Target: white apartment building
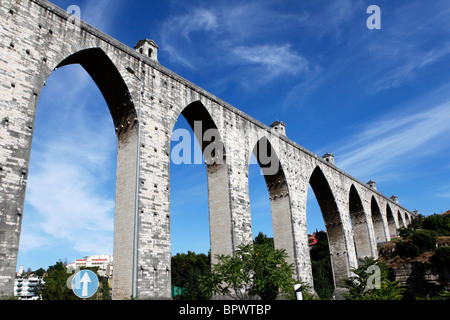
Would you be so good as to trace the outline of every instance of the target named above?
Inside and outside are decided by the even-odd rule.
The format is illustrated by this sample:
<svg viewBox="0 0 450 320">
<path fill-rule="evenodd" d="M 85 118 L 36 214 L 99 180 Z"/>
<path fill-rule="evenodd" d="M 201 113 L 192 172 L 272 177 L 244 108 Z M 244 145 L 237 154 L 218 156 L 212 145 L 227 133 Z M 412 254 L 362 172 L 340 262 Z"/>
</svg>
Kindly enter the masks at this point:
<svg viewBox="0 0 450 320">
<path fill-rule="evenodd" d="M 23 300 L 39 300 L 40 298 L 38 294 L 38 290 L 43 287 L 45 283 L 42 279 L 38 278 L 29 278 L 27 279 L 15 279 L 14 294 L 18 299 Z"/>
<path fill-rule="evenodd" d="M 71 263 L 66 266 L 70 272 L 74 270 L 79 269 L 82 267 L 99 267 L 98 272 L 99 275 L 104 277 L 108 277 L 108 278 L 112 277 L 113 265 L 113 255 L 90 255 L 92 256 L 87 256 L 82 259 L 78 259 Z"/>
</svg>

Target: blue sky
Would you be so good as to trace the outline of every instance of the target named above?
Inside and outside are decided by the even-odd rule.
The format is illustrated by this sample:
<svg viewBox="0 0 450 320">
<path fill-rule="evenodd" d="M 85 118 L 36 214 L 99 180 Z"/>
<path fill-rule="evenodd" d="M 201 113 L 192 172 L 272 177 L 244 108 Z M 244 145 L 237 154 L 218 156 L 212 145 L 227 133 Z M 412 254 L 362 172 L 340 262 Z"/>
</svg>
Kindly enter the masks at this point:
<svg viewBox="0 0 450 320">
<path fill-rule="evenodd" d="M 417 209 L 423 214 L 441 213 L 450 209 L 450 4 L 446 1 L 280 1 L 263 0 L 255 1 L 127 1 L 123 0 L 77 1 L 54 1 L 55 4 L 65 9 L 72 5 L 79 5 L 83 20 L 131 47 L 140 39 L 151 38 L 159 45 L 158 59 L 161 64 L 267 125 L 278 119 L 285 122 L 288 137 L 316 154 L 334 153 L 336 165 L 363 182 L 376 180 L 378 190 L 388 196 L 397 195 L 401 204 L 411 210 Z M 91 254 L 110 254 L 113 250 L 113 239 L 116 145 L 113 123 L 101 93 L 80 66 L 67 66 L 52 73 L 41 95 L 38 105 L 18 265 L 35 269 L 51 265 L 60 259 L 72 260 Z M 171 201 L 172 253 L 191 251 L 206 252 L 209 248 L 207 191 L 205 165 L 175 165 L 171 164 Z M 272 235 L 268 194 L 257 165 L 251 165 L 249 178 L 253 231 Z M 309 191 L 307 220 L 309 233 L 323 228 L 323 221 L 313 193 Z M 374 4 L 381 8 L 381 29 L 368 30 L 366 8 Z M 181 117 L 175 128 L 187 128 Z"/>
</svg>

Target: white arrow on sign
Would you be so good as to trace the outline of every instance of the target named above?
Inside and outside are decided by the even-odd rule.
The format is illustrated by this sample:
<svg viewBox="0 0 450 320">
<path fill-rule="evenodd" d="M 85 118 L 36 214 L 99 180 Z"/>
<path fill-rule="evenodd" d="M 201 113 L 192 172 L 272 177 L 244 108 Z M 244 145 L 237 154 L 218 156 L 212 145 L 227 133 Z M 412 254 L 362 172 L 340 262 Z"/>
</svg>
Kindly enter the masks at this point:
<svg viewBox="0 0 450 320">
<path fill-rule="evenodd" d="M 88 283 L 92 282 L 87 272 L 85 272 L 81 280 L 80 279 L 80 283 L 82 283 L 82 295 L 83 297 L 88 296 Z"/>
</svg>

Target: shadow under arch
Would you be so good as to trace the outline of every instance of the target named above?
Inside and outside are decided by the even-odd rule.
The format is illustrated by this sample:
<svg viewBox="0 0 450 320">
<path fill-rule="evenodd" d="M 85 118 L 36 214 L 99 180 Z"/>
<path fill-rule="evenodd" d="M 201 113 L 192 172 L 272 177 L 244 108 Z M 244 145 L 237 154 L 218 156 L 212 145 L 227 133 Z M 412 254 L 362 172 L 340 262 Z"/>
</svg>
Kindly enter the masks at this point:
<svg viewBox="0 0 450 320">
<path fill-rule="evenodd" d="M 206 108 L 201 101 L 196 101 L 191 103 L 183 109 L 181 113 L 187 121 L 194 133 L 201 148 L 203 157 L 207 166 L 222 165 L 226 164 L 226 156 L 224 143 L 214 120 Z"/>
<path fill-rule="evenodd" d="M 397 237 L 397 229 L 393 213 L 389 205 L 389 203 L 387 203 L 386 206 L 386 213 L 387 217 L 388 227 L 390 238 Z"/>
<path fill-rule="evenodd" d="M 91 77 L 99 89 L 108 107 L 114 124 L 117 141 L 117 157 L 115 197 L 114 236 L 113 252 L 114 258 L 113 283 L 112 287 L 113 299 L 122 299 L 132 295 L 130 289 L 137 286 L 137 281 L 134 277 L 137 272 L 134 260 L 137 247 L 134 239 L 135 229 L 137 198 L 137 175 L 138 153 L 138 125 L 137 112 L 129 89 L 117 68 L 105 52 L 100 48 L 91 48 L 78 51 L 66 57 L 54 69 L 74 64 L 80 64 Z M 132 193 L 130 197 L 130 189 Z"/>
<path fill-rule="evenodd" d="M 288 263 L 294 263 L 295 259 L 295 245 L 293 233 L 291 205 L 289 192 L 289 188 L 283 168 L 274 148 L 270 142 L 266 137 L 261 137 L 256 143 L 252 151 L 260 167 L 265 180 L 269 196 L 272 220 L 272 225 L 275 249 L 285 249 L 288 256 Z"/>
<path fill-rule="evenodd" d="M 109 108 L 117 133 L 118 137 L 125 131 L 124 128 L 135 124 L 137 117 L 137 113 L 131 96 L 127 86 L 117 68 L 104 51 L 100 48 L 91 48 L 76 52 L 67 57 L 57 65 L 56 69 L 71 64 L 80 64 L 92 78 L 100 90 Z"/>
<path fill-rule="evenodd" d="M 315 195 L 321 211 L 325 224 L 329 245 L 334 284 L 335 288 L 342 286 L 342 281 L 348 277 L 349 264 L 348 257 L 344 235 L 343 225 L 341 220 L 339 211 L 334 196 L 327 180 L 319 166 L 316 166 L 310 178 L 309 183 Z"/>
<path fill-rule="evenodd" d="M 405 212 L 406 223 L 407 225 L 411 224 L 411 215 L 407 212 Z"/>
<path fill-rule="evenodd" d="M 209 226 L 211 257 L 212 263 L 216 262 L 216 255 L 224 254 L 229 255 L 233 255 L 234 242 L 232 229 L 231 204 L 229 193 L 229 183 L 228 168 L 226 158 L 225 145 L 220 134 L 217 126 L 210 113 L 206 108 L 201 101 L 194 101 L 182 109 L 176 120 L 182 115 L 186 120 L 193 131 L 200 146 L 201 153 L 201 157 L 194 154 L 194 159 L 199 158 L 203 157 L 206 167 L 208 195 L 209 221 Z"/>
<path fill-rule="evenodd" d="M 373 226 L 375 235 L 375 239 L 377 243 L 379 242 L 383 242 L 387 241 L 386 236 L 385 230 L 381 213 L 381 211 L 377 202 L 374 196 L 372 196 L 371 199 L 371 213 Z"/>
<path fill-rule="evenodd" d="M 372 252 L 371 243 L 369 238 L 368 225 L 365 212 L 363 207 L 362 202 L 358 193 L 355 186 L 352 184 L 350 189 L 349 196 L 349 210 L 353 228 L 356 250 L 357 257 L 360 258 L 371 256 Z"/>
<path fill-rule="evenodd" d="M 406 227 L 407 227 L 404 217 L 404 216 L 399 209 L 398 211 L 397 209 L 397 213 L 399 228 Z"/>
</svg>

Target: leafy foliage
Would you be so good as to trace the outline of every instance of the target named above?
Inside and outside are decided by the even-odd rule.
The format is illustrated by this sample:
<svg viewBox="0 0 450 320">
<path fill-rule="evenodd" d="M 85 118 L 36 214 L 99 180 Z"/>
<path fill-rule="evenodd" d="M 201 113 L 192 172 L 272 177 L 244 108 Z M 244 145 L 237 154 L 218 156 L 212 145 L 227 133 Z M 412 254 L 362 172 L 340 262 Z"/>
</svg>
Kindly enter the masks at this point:
<svg viewBox="0 0 450 320">
<path fill-rule="evenodd" d="M 359 259 L 359 268 L 350 270 L 356 275 L 345 280 L 345 284 L 349 290 L 346 296 L 347 299 L 352 300 L 402 300 L 404 290 L 397 281 L 390 281 L 388 277 L 389 273 L 387 266 L 382 262 L 373 258 L 365 258 L 363 259 Z M 374 281 L 379 285 L 374 285 L 373 281 Z M 373 271 L 378 270 L 378 274 Z M 379 278 L 374 280 L 374 276 Z"/>
<path fill-rule="evenodd" d="M 396 252 L 398 256 L 405 257 L 414 258 L 427 251 L 432 251 L 436 249 L 437 238 L 440 236 L 446 236 L 450 235 L 450 216 L 434 214 L 426 217 L 419 215 L 414 219 L 408 227 L 399 228 L 399 234 L 402 239 L 396 243 Z"/>
<path fill-rule="evenodd" d="M 181 287 L 185 289 L 183 294 L 175 296 L 174 299 L 202 300 L 210 298 L 209 292 L 204 290 L 204 288 L 199 285 L 199 278 L 210 274 L 211 263 L 210 254 L 197 254 L 194 252 L 188 251 L 188 253 L 179 253 L 172 257 L 171 263 L 172 265 L 172 285 L 174 286 Z"/>
<path fill-rule="evenodd" d="M 50 266 L 47 270 L 47 274 L 44 278 L 45 284 L 40 292 L 43 300 L 84 300 L 77 297 L 72 290 L 68 288 L 67 281 L 73 273 L 68 273 L 65 265 L 61 260 L 54 265 Z M 88 300 L 109 300 L 110 297 L 109 293 L 110 289 L 106 278 L 99 277 L 100 287 L 96 294 Z M 97 274 L 98 267 L 93 267 L 89 268 L 81 268 L 84 269 L 89 269 Z"/>
<path fill-rule="evenodd" d="M 420 254 L 420 250 L 418 246 L 409 241 L 398 241 L 396 244 L 396 252 L 399 256 L 404 257 L 414 258 L 416 257 Z"/>
<path fill-rule="evenodd" d="M 263 300 L 275 300 L 279 294 L 286 296 L 292 293 L 294 283 L 293 274 L 294 276 L 293 265 L 286 262 L 287 255 L 285 250 L 275 249 L 272 241 L 260 233 L 253 244 L 241 245 L 233 256 L 225 255 L 217 255 L 216 257 L 218 262 L 212 266 L 211 275 L 202 279 L 205 288 L 210 288 L 212 294 L 227 295 L 235 299 L 242 300 L 246 300 L 258 297 Z"/>
<path fill-rule="evenodd" d="M 334 282 L 333 278 L 328 239 L 327 235 L 325 231 L 315 232 L 315 238 L 317 239 L 317 243 L 312 247 L 311 246 L 310 255 L 312 267 L 314 286 L 315 291 L 320 298 L 325 299 L 331 299 L 334 289 Z"/>
<path fill-rule="evenodd" d="M 439 248 L 438 248 L 435 253 L 433 257 L 433 260 L 437 265 L 442 266 L 450 266 L 450 246 L 443 246 Z"/>
<path fill-rule="evenodd" d="M 47 271 L 47 275 L 48 276 L 44 277 L 45 285 L 41 292 L 43 300 L 79 300 L 79 298 L 74 294 L 72 290 L 67 287 L 67 280 L 71 274 L 67 273 L 66 269 L 63 262 L 59 261 L 54 265 L 49 267 Z"/>
</svg>

